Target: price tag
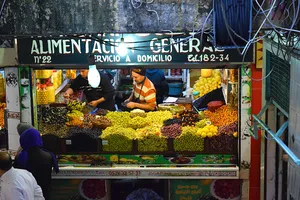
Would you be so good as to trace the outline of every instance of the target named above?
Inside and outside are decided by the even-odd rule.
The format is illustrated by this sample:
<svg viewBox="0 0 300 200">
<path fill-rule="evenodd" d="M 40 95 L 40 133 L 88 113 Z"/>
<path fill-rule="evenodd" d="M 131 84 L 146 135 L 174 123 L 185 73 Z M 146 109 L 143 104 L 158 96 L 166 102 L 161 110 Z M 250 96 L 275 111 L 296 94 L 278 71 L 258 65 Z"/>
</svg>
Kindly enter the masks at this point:
<svg viewBox="0 0 300 200">
<path fill-rule="evenodd" d="M 102 140 L 102 145 L 108 145 L 108 141 L 106 140 Z"/>
<path fill-rule="evenodd" d="M 66 140 L 66 145 L 71 145 L 72 143 L 72 141 L 70 140 Z"/>
</svg>

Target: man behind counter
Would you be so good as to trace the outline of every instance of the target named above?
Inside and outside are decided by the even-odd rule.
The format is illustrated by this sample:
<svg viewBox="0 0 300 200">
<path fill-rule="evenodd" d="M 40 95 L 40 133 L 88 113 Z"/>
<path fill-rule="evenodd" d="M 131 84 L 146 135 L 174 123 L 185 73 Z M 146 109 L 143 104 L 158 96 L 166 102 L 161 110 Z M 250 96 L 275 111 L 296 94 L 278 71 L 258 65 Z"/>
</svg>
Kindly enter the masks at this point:
<svg viewBox="0 0 300 200">
<path fill-rule="evenodd" d="M 90 106 L 114 111 L 115 109 L 114 103 L 114 99 L 113 99 L 115 91 L 108 78 L 104 73 L 100 72 L 100 83 L 98 87 L 96 88 L 92 88 L 89 84 L 87 79 L 89 70 L 85 69 L 81 70 L 80 71 L 80 75 L 77 76 L 75 80 L 71 83 L 70 88 L 68 88 L 64 95 L 65 98 L 69 98 L 73 93 L 74 91 L 83 90 L 83 91 Z"/>
<path fill-rule="evenodd" d="M 145 110 L 151 110 L 149 111 L 155 110 L 156 106 L 156 90 L 152 82 L 145 76 L 146 74 L 146 70 L 144 69 L 133 69 L 131 70 L 131 74 L 133 81 L 133 90 L 131 96 L 126 100 L 125 101 L 127 108 L 128 108 L 132 109 L 137 108 Z"/>
</svg>

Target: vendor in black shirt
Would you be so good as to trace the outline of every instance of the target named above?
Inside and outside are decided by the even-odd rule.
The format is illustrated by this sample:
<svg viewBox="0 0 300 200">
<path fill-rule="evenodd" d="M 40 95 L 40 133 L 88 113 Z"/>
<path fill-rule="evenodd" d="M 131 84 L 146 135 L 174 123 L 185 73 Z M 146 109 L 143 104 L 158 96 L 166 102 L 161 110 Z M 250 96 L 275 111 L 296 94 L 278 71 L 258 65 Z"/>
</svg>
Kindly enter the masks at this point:
<svg viewBox="0 0 300 200">
<path fill-rule="evenodd" d="M 90 106 L 105 109 L 114 111 L 115 109 L 113 96 L 115 91 L 108 78 L 106 75 L 100 72 L 100 83 L 98 87 L 97 88 L 93 88 L 89 85 L 87 77 L 88 75 L 88 71 L 90 70 L 80 70 L 80 75 L 77 76 L 75 80 L 71 83 L 70 88 L 68 88 L 64 95 L 65 98 L 69 98 L 69 96 L 73 94 L 74 91 L 83 90 L 83 91 Z"/>
</svg>

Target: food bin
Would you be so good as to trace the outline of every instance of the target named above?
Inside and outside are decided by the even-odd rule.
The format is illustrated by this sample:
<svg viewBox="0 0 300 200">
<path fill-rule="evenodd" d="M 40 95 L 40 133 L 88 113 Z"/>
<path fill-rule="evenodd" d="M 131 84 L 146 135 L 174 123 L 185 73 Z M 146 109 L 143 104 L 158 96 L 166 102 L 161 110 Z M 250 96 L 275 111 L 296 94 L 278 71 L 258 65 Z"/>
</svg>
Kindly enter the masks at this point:
<svg viewBox="0 0 300 200">
<path fill-rule="evenodd" d="M 168 83 L 169 87 L 169 95 L 172 96 L 180 96 L 182 92 L 183 88 L 183 83 L 178 83 L 179 82 L 175 83 Z"/>
</svg>

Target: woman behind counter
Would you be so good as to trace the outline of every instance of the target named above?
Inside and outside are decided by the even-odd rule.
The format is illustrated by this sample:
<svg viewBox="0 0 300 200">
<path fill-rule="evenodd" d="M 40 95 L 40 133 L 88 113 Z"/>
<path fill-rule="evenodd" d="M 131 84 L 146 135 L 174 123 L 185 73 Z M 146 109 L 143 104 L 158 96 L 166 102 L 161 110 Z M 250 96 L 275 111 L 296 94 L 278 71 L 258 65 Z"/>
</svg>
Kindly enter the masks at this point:
<svg viewBox="0 0 300 200">
<path fill-rule="evenodd" d="M 114 101 L 114 95 L 115 91 L 108 78 L 104 73 L 100 72 L 100 85 L 96 88 L 92 88 L 89 84 L 87 79 L 89 70 L 85 69 L 84 70 L 80 70 L 80 75 L 77 76 L 75 80 L 71 83 L 70 88 L 68 88 L 64 95 L 65 98 L 69 98 L 69 96 L 73 94 L 74 91 L 83 90 L 83 91 L 90 106 L 114 111 L 115 110 Z"/>
<path fill-rule="evenodd" d="M 156 106 L 156 91 L 154 86 L 152 82 L 145 76 L 146 74 L 146 69 L 132 69 L 131 71 L 131 75 L 133 79 L 133 90 L 131 96 L 126 100 L 125 101 L 127 108 L 128 108 L 132 109 L 137 108 L 150 111 L 155 110 Z"/>
</svg>

